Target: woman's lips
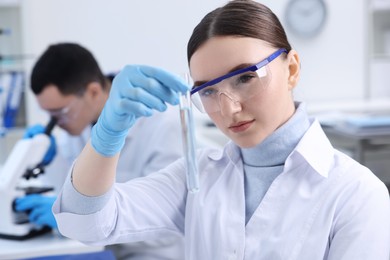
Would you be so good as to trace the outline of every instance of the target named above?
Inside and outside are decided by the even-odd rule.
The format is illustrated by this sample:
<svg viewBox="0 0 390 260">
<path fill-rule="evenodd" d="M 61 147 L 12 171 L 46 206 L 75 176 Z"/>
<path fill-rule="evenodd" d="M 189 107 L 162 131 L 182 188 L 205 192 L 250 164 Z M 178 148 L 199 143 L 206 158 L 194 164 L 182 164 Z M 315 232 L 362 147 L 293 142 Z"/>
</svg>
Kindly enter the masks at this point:
<svg viewBox="0 0 390 260">
<path fill-rule="evenodd" d="M 254 121 L 255 120 L 250 120 L 252 121 L 245 121 L 239 122 L 234 124 L 229 127 L 230 130 L 236 133 L 242 132 L 246 130 L 251 126 Z"/>
</svg>

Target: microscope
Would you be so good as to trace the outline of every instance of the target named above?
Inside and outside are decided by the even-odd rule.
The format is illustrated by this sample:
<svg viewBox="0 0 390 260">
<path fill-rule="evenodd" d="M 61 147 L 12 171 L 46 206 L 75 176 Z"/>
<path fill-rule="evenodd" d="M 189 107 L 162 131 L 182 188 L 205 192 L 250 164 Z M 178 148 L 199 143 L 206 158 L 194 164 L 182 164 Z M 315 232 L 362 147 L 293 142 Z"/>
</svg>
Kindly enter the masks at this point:
<svg viewBox="0 0 390 260">
<path fill-rule="evenodd" d="M 22 240 L 46 233 L 52 230 L 48 227 L 37 227 L 28 222 L 28 214 L 25 212 L 16 212 L 14 208 L 14 203 L 15 199 L 33 193 L 45 193 L 54 189 L 50 187 L 41 187 L 38 185 L 31 185 L 32 180 L 44 173 L 44 166 L 42 162 L 45 155 L 51 143 L 50 138 L 50 134 L 55 125 L 57 120 L 55 118 L 51 118 L 43 134 L 38 134 L 31 138 L 19 140 L 13 148 L 0 172 L 0 220 L 0 238 L 16 240 Z"/>
</svg>

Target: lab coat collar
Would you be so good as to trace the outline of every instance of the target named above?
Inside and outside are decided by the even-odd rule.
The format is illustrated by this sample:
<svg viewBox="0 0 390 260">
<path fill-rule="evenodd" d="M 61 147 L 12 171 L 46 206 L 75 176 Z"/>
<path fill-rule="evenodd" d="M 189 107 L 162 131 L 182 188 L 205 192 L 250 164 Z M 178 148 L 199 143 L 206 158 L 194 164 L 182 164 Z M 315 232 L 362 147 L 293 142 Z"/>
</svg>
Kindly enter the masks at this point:
<svg viewBox="0 0 390 260">
<path fill-rule="evenodd" d="M 225 157 L 226 156 L 231 160 L 234 162 L 236 162 L 241 159 L 240 156 L 241 154 L 240 149 L 234 142 L 230 141 L 224 146 L 225 147 L 221 150 L 217 150 L 209 154 L 208 156 L 211 160 L 218 161 Z"/>
<path fill-rule="evenodd" d="M 287 159 L 286 162 L 285 167 L 296 167 L 297 162 L 296 158 L 296 154 L 299 154 L 304 160 L 307 163 L 312 167 L 315 172 L 324 177 L 327 178 L 330 170 L 334 162 L 334 156 L 335 154 L 334 149 L 329 140 L 322 129 L 318 120 L 314 119 L 310 119 L 311 123 L 310 127 L 303 137 L 294 150 Z"/>
<path fill-rule="evenodd" d="M 326 136 L 319 123 L 318 120 L 310 119 L 311 125 L 300 141 L 297 146 L 288 157 L 285 164 L 285 167 L 294 168 L 298 166 L 297 164 L 302 163 L 302 159 L 316 172 L 320 175 L 326 178 L 328 177 L 328 173 L 334 162 L 334 149 L 329 140 Z M 241 161 L 240 154 L 240 148 L 230 140 L 222 150 L 218 150 L 208 155 L 211 160 L 218 161 L 226 156 L 233 162 Z M 301 159 L 296 158 L 300 154 Z"/>
</svg>

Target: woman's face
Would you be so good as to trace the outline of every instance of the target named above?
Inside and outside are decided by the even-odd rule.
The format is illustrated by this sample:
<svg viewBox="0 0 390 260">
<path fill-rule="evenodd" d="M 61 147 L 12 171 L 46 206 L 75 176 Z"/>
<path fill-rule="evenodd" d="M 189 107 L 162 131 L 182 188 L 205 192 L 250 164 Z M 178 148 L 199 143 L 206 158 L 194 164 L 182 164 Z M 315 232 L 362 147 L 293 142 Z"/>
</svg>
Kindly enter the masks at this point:
<svg viewBox="0 0 390 260">
<path fill-rule="evenodd" d="M 248 148 L 257 145 L 284 123 L 292 116 L 295 110 L 293 98 L 291 93 L 297 82 L 299 77 L 299 58 L 296 52 L 292 50 L 287 56 L 284 53 L 267 65 L 271 76 L 269 82 L 255 95 L 243 101 L 235 102 L 223 94 L 219 95 L 219 111 L 213 112 L 206 111 L 210 117 L 219 129 L 239 146 L 243 148 Z M 224 37 L 213 37 L 203 44 L 192 56 L 190 62 L 191 75 L 195 83 L 209 81 L 228 73 L 244 64 L 245 67 L 255 64 L 266 58 L 277 50 L 262 40 L 246 37 L 238 37 L 226 36 Z"/>
</svg>

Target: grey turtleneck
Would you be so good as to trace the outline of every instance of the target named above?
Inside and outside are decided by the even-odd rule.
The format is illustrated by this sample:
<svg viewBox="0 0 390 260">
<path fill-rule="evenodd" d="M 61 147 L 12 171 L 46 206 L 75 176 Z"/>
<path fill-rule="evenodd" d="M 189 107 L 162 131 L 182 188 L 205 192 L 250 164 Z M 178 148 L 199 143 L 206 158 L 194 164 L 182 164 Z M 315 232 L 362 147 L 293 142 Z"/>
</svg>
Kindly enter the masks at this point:
<svg viewBox="0 0 390 260">
<path fill-rule="evenodd" d="M 242 148 L 241 151 L 244 167 L 246 215 L 246 223 L 247 223 L 262 200 L 271 184 L 280 173 L 282 173 L 285 161 L 289 155 L 297 145 L 304 134 L 310 126 L 310 124 L 304 105 L 299 103 L 296 103 L 297 108 L 294 114 L 285 124 L 280 127 L 257 146 L 249 148 Z"/>
</svg>

